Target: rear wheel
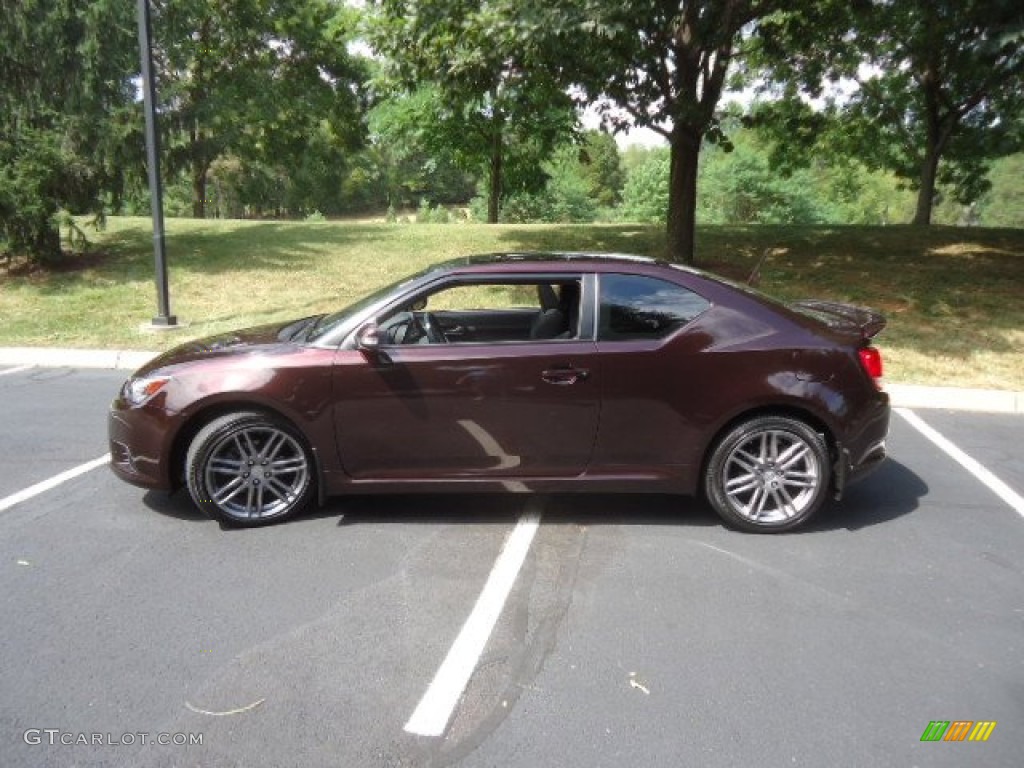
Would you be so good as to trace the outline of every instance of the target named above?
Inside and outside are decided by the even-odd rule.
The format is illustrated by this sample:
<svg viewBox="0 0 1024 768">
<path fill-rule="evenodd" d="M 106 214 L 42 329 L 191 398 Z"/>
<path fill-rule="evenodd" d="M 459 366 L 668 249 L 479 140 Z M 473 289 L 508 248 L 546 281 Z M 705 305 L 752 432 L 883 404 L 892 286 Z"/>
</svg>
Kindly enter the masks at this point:
<svg viewBox="0 0 1024 768">
<path fill-rule="evenodd" d="M 823 437 L 804 422 L 789 417 L 767 416 L 753 419 L 736 426 L 717 444 L 708 463 L 704 481 L 706 496 L 717 513 L 727 524 L 743 530 L 768 533 L 790 530 L 806 522 L 820 507 L 826 498 L 831 473 L 828 452 Z"/>
<path fill-rule="evenodd" d="M 309 501 L 313 488 L 313 461 L 303 439 L 287 422 L 266 414 L 253 412 L 238 412 L 215 419 L 198 432 L 190 445 L 186 459 L 186 473 L 189 492 L 197 506 L 214 518 L 233 525 L 256 526 L 280 521 L 300 511 Z"/>
</svg>

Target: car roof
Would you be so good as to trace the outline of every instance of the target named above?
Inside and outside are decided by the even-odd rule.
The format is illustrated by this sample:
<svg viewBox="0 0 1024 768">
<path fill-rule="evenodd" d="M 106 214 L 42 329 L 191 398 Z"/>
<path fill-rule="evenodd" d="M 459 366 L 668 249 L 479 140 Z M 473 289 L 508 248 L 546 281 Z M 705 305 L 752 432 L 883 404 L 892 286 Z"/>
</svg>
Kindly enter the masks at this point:
<svg viewBox="0 0 1024 768">
<path fill-rule="evenodd" d="M 658 264 L 657 260 L 647 257 L 618 253 L 573 252 L 569 251 L 545 252 L 521 251 L 523 252 L 507 252 L 480 254 L 454 260 L 454 266 L 460 263 L 469 266 L 477 266 L 491 264 L 509 264 L 522 263 L 531 264 L 577 262 L 581 261 L 607 263 Z"/>
<path fill-rule="evenodd" d="M 479 254 L 455 258 L 435 264 L 428 272 L 439 270 L 446 271 L 480 267 L 511 267 L 510 271 L 526 271 L 540 267 L 564 267 L 570 264 L 574 267 L 587 267 L 644 266 L 670 268 L 696 274 L 703 274 L 698 270 L 664 260 L 630 254 L 621 253 L 557 251 L 546 252 L 538 251 L 513 251 Z"/>
</svg>

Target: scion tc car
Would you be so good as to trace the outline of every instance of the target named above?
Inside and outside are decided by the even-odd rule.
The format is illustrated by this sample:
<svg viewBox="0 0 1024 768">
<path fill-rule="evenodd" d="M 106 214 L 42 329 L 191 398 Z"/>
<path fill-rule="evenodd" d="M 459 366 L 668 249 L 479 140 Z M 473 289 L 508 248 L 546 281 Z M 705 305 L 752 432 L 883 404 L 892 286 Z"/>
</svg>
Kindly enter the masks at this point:
<svg viewBox="0 0 1024 768">
<path fill-rule="evenodd" d="M 702 494 L 728 525 L 751 531 L 778 532 L 801 525 L 851 481 L 883 461 L 889 416 L 888 396 L 880 388 L 881 357 L 870 341 L 886 322 L 871 310 L 828 302 L 779 303 L 701 271 L 637 257 L 614 255 L 509 253 L 452 260 L 397 282 L 334 314 L 230 333 L 183 345 L 146 364 L 125 383 L 109 414 L 112 471 L 131 484 L 170 491 L 184 485 L 198 507 L 227 524 L 253 526 L 284 520 L 314 500 L 345 493 L 449 491 L 646 491 Z"/>
</svg>

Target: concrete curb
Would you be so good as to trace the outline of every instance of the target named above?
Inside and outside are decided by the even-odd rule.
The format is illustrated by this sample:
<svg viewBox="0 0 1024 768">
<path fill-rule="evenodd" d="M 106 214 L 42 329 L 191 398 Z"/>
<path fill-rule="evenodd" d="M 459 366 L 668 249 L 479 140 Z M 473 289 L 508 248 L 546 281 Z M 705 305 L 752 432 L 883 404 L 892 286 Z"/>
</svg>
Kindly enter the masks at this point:
<svg viewBox="0 0 1024 768">
<path fill-rule="evenodd" d="M 1024 413 L 1024 392 L 959 388 L 946 388 L 894 383 L 885 385 L 894 406 L 912 408 L 927 408 L 979 412 L 1014 414 Z"/>
<path fill-rule="evenodd" d="M 898 407 L 953 410 L 991 413 L 1018 414 L 1024 413 L 1024 392 L 938 387 L 892 383 L 885 385 L 894 406 Z M 99 350 L 23 347 L 19 348 L 0 348 L 0 367 L 56 367 L 134 370 L 156 356 L 157 352 L 132 350 Z"/>
<path fill-rule="evenodd" d="M 112 369 L 135 370 L 159 353 L 149 351 L 127 350 L 102 350 L 23 347 L 25 348 L 0 348 L 0 366 L 61 367 L 99 369 Z"/>
</svg>

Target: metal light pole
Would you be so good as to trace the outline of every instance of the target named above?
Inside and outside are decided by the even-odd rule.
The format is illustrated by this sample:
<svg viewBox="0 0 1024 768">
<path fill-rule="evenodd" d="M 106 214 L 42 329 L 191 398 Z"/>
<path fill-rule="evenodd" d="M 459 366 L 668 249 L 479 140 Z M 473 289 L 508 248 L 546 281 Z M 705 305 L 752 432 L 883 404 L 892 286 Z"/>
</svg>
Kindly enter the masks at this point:
<svg viewBox="0 0 1024 768">
<path fill-rule="evenodd" d="M 151 40 L 151 26 L 149 0 L 138 0 L 138 19 L 147 152 L 148 175 L 152 210 L 158 313 L 152 320 L 153 327 L 169 328 L 177 326 L 177 318 L 170 314 L 170 308 L 164 232 L 162 193 L 159 159 L 160 155 L 159 137 L 156 121 L 156 95 Z"/>
</svg>

